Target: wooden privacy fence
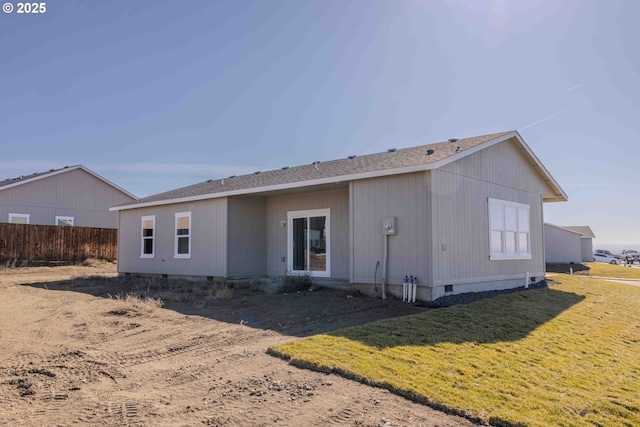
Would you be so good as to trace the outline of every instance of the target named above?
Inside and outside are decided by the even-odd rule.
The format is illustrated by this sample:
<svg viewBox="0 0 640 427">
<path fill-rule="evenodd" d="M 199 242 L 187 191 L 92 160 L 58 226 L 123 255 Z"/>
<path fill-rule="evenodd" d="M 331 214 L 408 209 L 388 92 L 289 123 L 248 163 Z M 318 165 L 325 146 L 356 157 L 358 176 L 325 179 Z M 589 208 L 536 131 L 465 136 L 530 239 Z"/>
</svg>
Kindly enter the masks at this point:
<svg viewBox="0 0 640 427">
<path fill-rule="evenodd" d="M 112 261 L 117 259 L 117 229 L 112 229 L 68 226 L 39 225 L 0 223 L 0 262 L 15 260 L 22 261 L 79 261 L 89 258 L 102 259 Z"/>
</svg>

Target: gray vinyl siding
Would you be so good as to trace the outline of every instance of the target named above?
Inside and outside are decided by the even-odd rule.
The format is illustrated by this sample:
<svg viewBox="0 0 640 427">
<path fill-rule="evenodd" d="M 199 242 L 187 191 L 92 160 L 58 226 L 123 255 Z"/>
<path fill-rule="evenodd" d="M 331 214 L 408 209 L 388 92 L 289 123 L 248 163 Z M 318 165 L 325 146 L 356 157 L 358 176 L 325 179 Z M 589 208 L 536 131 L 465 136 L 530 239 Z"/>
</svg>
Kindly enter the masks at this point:
<svg viewBox="0 0 640 427">
<path fill-rule="evenodd" d="M 542 194 L 552 194 L 552 189 L 536 171 L 522 151 L 513 141 L 506 141 L 477 152 L 433 171 L 431 175 L 432 184 L 431 199 L 433 218 L 433 299 L 443 295 L 445 285 L 454 285 L 453 293 L 499 289 L 522 286 L 527 273 L 538 280 L 545 276 L 543 228 Z M 529 205 L 531 260 L 490 260 L 488 204 L 489 197 Z"/>
<path fill-rule="evenodd" d="M 382 232 L 383 217 L 395 216 L 397 233 L 388 237 L 387 284 L 401 284 L 406 274 L 417 276 L 421 285 L 427 285 L 431 282 L 428 275 L 431 256 L 429 231 L 431 220 L 428 192 L 430 176 L 429 171 L 361 180 L 352 183 L 353 232 L 353 282 L 371 284 L 375 283 L 380 284 L 385 237 Z M 380 263 L 376 273 L 376 265 L 379 261 Z"/>
<path fill-rule="evenodd" d="M 266 202 L 267 258 L 267 274 L 273 276 L 279 276 L 287 273 L 287 228 L 280 225 L 280 221 L 287 221 L 287 212 L 292 211 L 330 208 L 330 238 L 331 278 L 340 279 L 349 279 L 349 235 L 348 231 L 349 223 L 349 191 L 347 187 L 334 190 L 320 191 L 268 197 Z"/>
<path fill-rule="evenodd" d="M 204 276 L 227 277 L 227 198 L 167 205 L 120 211 L 120 224 L 118 240 L 119 248 L 118 273 L 163 274 L 183 276 Z M 174 259 L 175 245 L 175 213 L 191 211 L 191 259 Z M 155 215 L 155 251 L 154 258 L 141 258 L 141 217 Z"/>
<path fill-rule="evenodd" d="M 527 271 L 531 276 L 540 277 L 545 273 L 544 259 L 543 234 L 542 195 L 513 188 L 508 180 L 503 183 L 493 183 L 463 176 L 459 174 L 442 170 L 432 171 L 433 248 L 434 254 L 433 273 L 436 286 L 467 283 L 471 281 L 482 282 L 497 282 L 518 276 L 523 278 Z M 531 260 L 490 260 L 488 204 L 489 197 L 528 205 L 530 218 Z"/>
<path fill-rule="evenodd" d="M 266 274 L 267 233 L 266 228 L 266 198 L 257 196 L 248 196 L 244 197 L 232 197 L 228 199 L 228 236 L 227 247 L 228 261 L 227 276 L 234 277 L 260 276 Z"/>
<path fill-rule="evenodd" d="M 76 169 L 9 188 L 0 191 L 0 222 L 8 222 L 8 213 L 30 214 L 30 224 L 55 225 L 55 216 L 67 216 L 74 217 L 74 226 L 113 228 L 118 228 L 118 212 L 109 212 L 109 207 L 129 202 L 134 199 L 94 176 L 80 169 Z"/>
<path fill-rule="evenodd" d="M 593 239 L 591 238 L 582 238 L 581 241 L 581 250 L 582 262 L 592 262 L 594 261 L 593 252 Z"/>
<path fill-rule="evenodd" d="M 516 189 L 537 194 L 553 194 L 553 190 L 535 170 L 524 154 L 524 150 L 514 140 L 508 140 L 486 148 L 440 168 L 438 170 L 472 178 L 483 181 L 499 184 Z"/>
<path fill-rule="evenodd" d="M 544 225 L 545 253 L 546 263 L 578 263 L 582 262 L 581 236 L 576 233 L 546 224 Z"/>
</svg>

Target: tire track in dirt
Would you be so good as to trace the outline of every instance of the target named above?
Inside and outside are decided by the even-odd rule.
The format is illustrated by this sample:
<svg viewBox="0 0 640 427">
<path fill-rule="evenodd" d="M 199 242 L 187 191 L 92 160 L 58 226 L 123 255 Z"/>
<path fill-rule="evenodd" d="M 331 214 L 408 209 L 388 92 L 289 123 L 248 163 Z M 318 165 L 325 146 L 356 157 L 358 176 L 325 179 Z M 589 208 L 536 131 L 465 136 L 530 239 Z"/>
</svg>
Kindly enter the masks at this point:
<svg viewBox="0 0 640 427">
<path fill-rule="evenodd" d="M 135 283 L 106 280 L 79 282 L 55 282 L 54 270 L 48 270 L 47 276 L 38 275 L 37 280 L 47 284 L 21 286 L 17 283 L 34 282 L 22 269 L 18 278 L 0 274 L 0 400 L 0 425 L 20 425 L 155 426 L 159 425 L 270 426 L 358 425 L 363 426 L 472 426 L 470 422 L 443 414 L 393 395 L 386 390 L 376 389 L 332 375 L 298 369 L 265 353 L 268 346 L 305 336 L 395 315 L 417 312 L 417 308 L 324 290 L 307 294 L 267 295 L 241 289 L 231 300 L 171 301 L 165 309 L 127 303 L 107 295 L 126 295 L 135 290 Z M 61 276 L 73 274 L 73 269 L 66 269 Z"/>
<path fill-rule="evenodd" d="M 109 364 L 124 367 L 128 367 L 161 361 L 190 354 L 194 357 L 215 360 L 229 354 L 239 347 L 245 348 L 252 347 L 266 338 L 280 338 L 280 334 L 270 331 L 255 330 L 240 326 L 233 328 L 224 329 L 216 333 L 205 335 L 200 333 L 192 336 L 185 336 L 189 333 L 193 334 L 193 329 L 185 327 L 178 329 L 169 336 L 181 338 L 171 340 L 171 344 L 166 344 L 167 338 L 166 334 L 149 339 L 141 340 L 136 339 L 135 343 L 130 343 L 130 347 L 135 347 L 135 351 L 111 352 L 104 354 L 102 359 Z M 129 344 L 120 339 L 119 345 L 129 348 Z M 112 343 L 108 342 L 103 345 L 110 348 Z"/>
</svg>

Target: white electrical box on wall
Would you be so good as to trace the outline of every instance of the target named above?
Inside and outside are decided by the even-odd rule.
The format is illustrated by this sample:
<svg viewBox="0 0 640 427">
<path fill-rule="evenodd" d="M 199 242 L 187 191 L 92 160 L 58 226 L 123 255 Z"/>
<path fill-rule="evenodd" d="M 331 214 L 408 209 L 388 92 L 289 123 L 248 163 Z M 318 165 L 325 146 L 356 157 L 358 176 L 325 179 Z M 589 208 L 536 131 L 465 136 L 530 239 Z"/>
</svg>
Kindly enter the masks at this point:
<svg viewBox="0 0 640 427">
<path fill-rule="evenodd" d="M 383 218 L 383 235 L 395 235 L 396 233 L 396 217 L 387 217 Z"/>
</svg>

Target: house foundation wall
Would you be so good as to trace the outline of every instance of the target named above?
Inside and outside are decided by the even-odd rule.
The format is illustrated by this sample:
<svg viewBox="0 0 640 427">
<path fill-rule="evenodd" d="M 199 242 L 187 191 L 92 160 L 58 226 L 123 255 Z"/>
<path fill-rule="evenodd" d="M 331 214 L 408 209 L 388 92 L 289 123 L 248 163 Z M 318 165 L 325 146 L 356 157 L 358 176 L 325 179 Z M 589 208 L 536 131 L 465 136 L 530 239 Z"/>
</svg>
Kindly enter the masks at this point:
<svg viewBox="0 0 640 427">
<path fill-rule="evenodd" d="M 351 288 L 371 297 L 380 298 L 382 289 L 380 284 L 358 283 L 353 283 Z M 416 287 L 416 301 L 432 301 L 432 287 L 421 285 Z M 386 292 L 386 296 L 401 299 L 403 295 L 403 289 L 402 285 L 393 284 L 387 286 Z"/>
</svg>

